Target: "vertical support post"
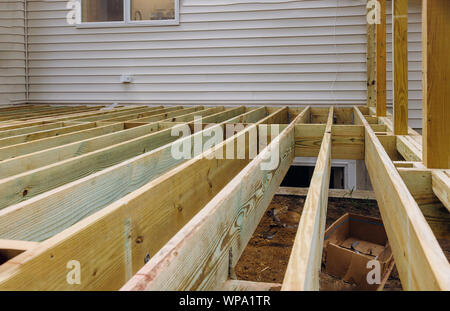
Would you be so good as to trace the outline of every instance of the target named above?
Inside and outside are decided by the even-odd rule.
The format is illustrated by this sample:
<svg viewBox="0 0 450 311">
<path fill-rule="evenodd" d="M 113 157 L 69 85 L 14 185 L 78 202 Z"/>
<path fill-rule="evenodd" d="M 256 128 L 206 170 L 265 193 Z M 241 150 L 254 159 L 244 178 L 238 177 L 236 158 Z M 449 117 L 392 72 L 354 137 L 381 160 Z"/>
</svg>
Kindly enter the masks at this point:
<svg viewBox="0 0 450 311">
<path fill-rule="evenodd" d="M 393 28 L 392 33 L 393 37 L 392 41 L 393 45 L 393 89 L 394 123 L 394 135 L 408 135 L 408 42 L 407 38 L 408 22 L 408 0 L 393 0 L 392 3 L 393 7 L 392 24 Z"/>
<path fill-rule="evenodd" d="M 386 0 L 379 0 L 380 6 L 379 14 L 380 18 L 380 23 L 377 24 L 376 29 L 376 115 L 379 117 L 386 117 Z"/>
<path fill-rule="evenodd" d="M 450 43 L 448 36 L 450 32 L 450 1 L 446 0 L 423 0 L 422 20 L 423 32 L 422 31 L 423 39 L 423 159 L 424 165 L 428 168 L 433 168 L 450 169 L 450 100 L 450 61 L 449 57 Z"/>
<path fill-rule="evenodd" d="M 376 24 L 370 20 L 371 12 L 374 8 L 373 7 L 373 0 L 367 0 L 367 59 L 366 63 L 367 77 L 367 105 L 370 107 L 375 107 L 376 93 L 375 86 L 375 63 L 376 59 L 375 52 L 375 36 Z"/>
</svg>

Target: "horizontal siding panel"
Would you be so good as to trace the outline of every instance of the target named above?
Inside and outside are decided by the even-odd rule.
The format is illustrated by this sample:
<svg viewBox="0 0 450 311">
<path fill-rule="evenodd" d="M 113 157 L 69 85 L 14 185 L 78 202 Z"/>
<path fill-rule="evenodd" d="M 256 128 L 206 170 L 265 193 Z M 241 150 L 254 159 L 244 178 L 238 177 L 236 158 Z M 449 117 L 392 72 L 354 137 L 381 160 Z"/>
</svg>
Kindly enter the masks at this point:
<svg viewBox="0 0 450 311">
<path fill-rule="evenodd" d="M 180 0 L 180 25 L 100 28 L 77 28 L 66 23 L 66 0 L 28 0 L 30 99 L 36 102 L 108 102 L 115 101 L 153 103 L 228 104 L 251 103 L 326 105 L 332 103 L 347 105 L 366 104 L 366 34 L 365 1 L 339 0 L 294 1 L 290 0 Z M 419 1 L 411 0 L 409 16 L 409 65 L 410 125 L 416 126 L 421 123 L 421 14 Z M 391 17 L 388 16 L 387 64 L 388 106 L 392 105 Z M 133 84 L 122 85 L 118 79 L 123 73 L 133 76 Z M 13 62 L 21 60 L 9 52 L 4 56 Z M 0 31 L 0 37 L 11 33 Z M 20 48 L 13 43 L 9 41 L 11 47 Z M 390 14 L 391 1 L 387 2 Z"/>
<path fill-rule="evenodd" d="M 234 66 L 230 65 L 218 66 L 184 66 L 158 67 L 154 66 L 150 67 L 136 66 L 132 68 L 128 67 L 124 68 L 104 67 L 95 67 L 75 68 L 71 67 L 57 68 L 49 68 L 41 69 L 31 68 L 30 71 L 31 78 L 34 74 L 43 75 L 79 75 L 94 76 L 89 78 L 89 82 L 100 81 L 95 76 L 108 74 L 112 75 L 116 74 L 117 78 L 123 74 L 176 74 L 183 75 L 189 72 L 191 74 L 231 74 L 254 73 L 260 74 L 271 73 L 325 73 L 336 74 L 342 72 L 353 73 L 357 74 L 365 71 L 365 64 L 313 64 L 291 65 L 244 65 Z"/>
<path fill-rule="evenodd" d="M 279 92 L 217 92 L 219 91 L 206 92 L 202 91 L 198 92 L 190 92 L 176 93 L 170 92 L 148 93 L 144 92 L 140 93 L 137 92 L 123 93 L 98 92 L 97 90 L 94 92 L 76 92 L 72 93 L 62 92 L 52 92 L 48 93 L 32 92 L 36 99 L 45 100 L 46 96 L 50 99 L 63 101 L 67 101 L 73 97 L 86 101 L 92 100 L 97 101 L 102 100 L 111 102 L 117 100 L 127 102 L 139 100 L 151 102 L 155 103 L 160 102 L 180 101 L 180 103 L 187 101 L 207 101 L 213 103 L 220 101 L 236 101 L 241 102 L 254 101 L 259 102 L 270 101 L 274 102 L 287 100 L 293 103 L 307 103 L 313 101 L 320 101 L 331 104 L 329 98 L 332 97 L 338 101 L 343 102 L 347 102 L 351 101 L 355 104 L 366 91 L 354 92 L 289 92 L 285 91 Z M 215 95 L 218 99 L 211 99 Z"/>
<path fill-rule="evenodd" d="M 302 46 L 274 46 L 253 48 L 255 47 L 216 48 L 168 49 L 143 50 L 128 48 L 121 50 L 115 50 L 114 53 L 107 53 L 103 50 L 77 51 L 58 51 L 42 53 L 38 52 L 30 52 L 29 57 L 33 60 L 56 60 L 87 59 L 125 59 L 146 58 L 191 57 L 210 57 L 219 56 L 223 57 L 232 56 L 259 56 L 282 55 L 340 55 L 365 54 L 365 45 L 361 44 L 353 45 L 338 45 Z"/>
<path fill-rule="evenodd" d="M 23 0 L 15 0 L 6 1 L 2 0 L 0 4 L 0 105 L 5 104 L 10 104 L 14 102 L 22 102 L 26 100 L 25 77 L 25 31 L 24 4 Z"/>
<path fill-rule="evenodd" d="M 352 0 L 276 1 L 267 2 L 243 1 L 219 3 L 207 1 L 197 2 L 182 0 L 180 8 L 180 25 L 156 27 L 77 28 L 66 24 L 65 1 L 29 1 L 29 15 L 30 89 L 32 100 L 71 101 L 139 101 L 168 103 L 175 102 L 228 103 L 241 102 L 310 102 L 319 104 L 338 102 L 346 104 L 365 103 L 365 56 L 366 34 L 364 3 Z M 129 85 L 119 84 L 120 74 L 133 75 L 133 83 Z"/>
<path fill-rule="evenodd" d="M 144 84 L 148 83 L 155 84 L 184 83 L 187 81 L 190 83 L 237 83 L 256 82 L 260 83 L 301 82 L 307 84 L 311 84 L 317 82 L 333 82 L 338 79 L 341 82 L 345 82 L 360 83 L 361 79 L 365 79 L 365 73 L 358 76 L 353 73 L 342 73 L 331 75 L 328 73 L 305 73 L 301 74 L 293 73 L 282 73 L 269 74 L 265 74 L 216 74 L 200 75 L 196 74 L 186 75 L 167 75 L 169 74 L 154 75 L 142 74 L 134 76 L 134 84 Z M 86 79 L 84 75 L 80 76 L 74 75 L 60 75 L 56 76 L 34 75 L 31 79 L 31 84 L 82 84 L 86 83 Z M 116 75 L 105 75 L 99 76 L 99 80 L 90 84 L 121 84 Z"/>
<path fill-rule="evenodd" d="M 150 93 L 155 92 L 182 92 L 180 93 L 202 92 L 206 84 L 209 92 L 239 92 L 243 91 L 250 92 L 267 92 L 271 91 L 276 92 L 310 92 L 314 91 L 325 92 L 332 90 L 336 92 L 346 92 L 356 90 L 365 92 L 365 83 L 345 82 L 316 82 L 312 84 L 300 83 L 285 83 L 271 83 L 267 84 L 261 83 L 218 83 L 212 84 L 208 83 L 198 84 L 189 83 L 153 84 L 134 84 L 126 85 L 104 84 L 73 84 L 69 86 L 63 87 L 59 85 L 47 85 L 33 86 L 29 91 L 40 92 L 96 92 L 100 87 L 103 91 L 114 93 L 127 91 L 132 92 L 146 92 Z"/>
</svg>

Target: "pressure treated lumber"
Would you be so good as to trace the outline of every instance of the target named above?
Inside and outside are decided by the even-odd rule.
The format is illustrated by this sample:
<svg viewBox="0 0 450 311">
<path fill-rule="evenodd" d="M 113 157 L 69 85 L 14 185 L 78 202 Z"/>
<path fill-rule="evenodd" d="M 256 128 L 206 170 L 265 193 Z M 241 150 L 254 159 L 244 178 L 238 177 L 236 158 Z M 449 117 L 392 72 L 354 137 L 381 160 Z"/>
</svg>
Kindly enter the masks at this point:
<svg viewBox="0 0 450 311">
<path fill-rule="evenodd" d="M 63 122 L 56 122 L 54 123 L 50 123 L 39 125 L 28 127 L 16 129 L 1 131 L 0 132 L 0 137 L 1 139 L 10 137 L 15 136 L 42 131 L 59 128 L 67 125 Z"/>
<path fill-rule="evenodd" d="M 437 196 L 447 209 L 450 213 L 450 170 L 433 170 L 432 173 L 432 188 L 435 195 Z"/>
<path fill-rule="evenodd" d="M 329 189 L 328 193 L 328 197 L 331 198 L 355 199 L 358 200 L 376 200 L 375 196 L 373 191 L 365 190 L 360 190 L 338 189 Z M 299 196 L 307 196 L 309 188 L 297 187 L 280 187 L 275 195 Z"/>
<path fill-rule="evenodd" d="M 148 134 L 158 131 L 160 128 L 158 123 L 147 124 L 137 127 L 126 129 L 126 123 L 117 123 L 112 126 L 116 129 L 108 133 L 62 145 L 30 153 L 4 160 L 0 162 L 0 179 L 16 175 L 48 165 L 74 157 L 78 156 L 104 148 Z"/>
<path fill-rule="evenodd" d="M 9 105 L 3 106 L 0 109 L 1 114 L 2 113 L 6 113 L 20 110 L 27 110 L 36 109 L 36 107 L 47 107 L 51 106 L 47 104 L 38 105 L 38 106 L 30 104 L 20 104 L 22 105 L 17 105 L 7 106 Z"/>
<path fill-rule="evenodd" d="M 177 140 L 179 137 L 172 135 L 172 129 L 167 129 L 135 138 L 129 141 L 124 141 L 114 145 L 85 154 L 17 175 L 2 179 L 0 179 L 0 209 L 27 199 L 44 192 L 50 190 L 108 167 Z M 216 107 L 207 109 L 195 113 L 202 113 L 209 114 L 223 109 L 223 107 Z"/>
<path fill-rule="evenodd" d="M 322 254 L 328 198 L 328 191 L 330 179 L 331 165 L 331 130 L 333 122 L 333 107 L 330 107 L 329 116 L 313 175 L 311 179 L 309 190 L 306 198 L 292 250 L 283 282 L 282 291 L 319 290 L 319 276 L 321 268 Z"/>
<path fill-rule="evenodd" d="M 0 147 L 4 147 L 12 145 L 19 144 L 51 137 L 53 137 L 75 132 L 96 127 L 96 123 L 87 123 L 76 125 L 66 126 L 58 128 L 21 135 L 14 136 L 6 138 L 0 139 Z"/>
<path fill-rule="evenodd" d="M 448 263 L 435 239 L 445 234 L 446 224 L 436 211 L 445 211 L 450 186 L 448 170 L 428 169 L 421 164 L 422 151 L 420 135 L 408 128 L 408 135 L 394 135 L 391 116 L 376 118 L 376 107 L 333 108 L 331 115 L 328 108 L 248 107 L 241 106 L 232 108 L 215 107 L 199 110 L 204 123 L 201 127 L 194 123 L 195 111 L 146 124 L 139 118 L 133 123 L 107 123 L 118 127 L 115 132 L 23 154 L 0 162 L 0 179 L 6 168 L 17 184 L 9 190 L 27 196 L 27 200 L 0 209 L 0 239 L 21 243 L 30 239 L 32 246 L 9 262 L 0 266 L 0 289 L 62 289 L 66 290 L 91 289 L 119 289 L 149 260 L 158 263 L 153 270 L 135 276 L 123 289 L 217 289 L 231 288 L 247 290 L 253 288 L 270 289 L 269 284 L 251 284 L 230 279 L 234 267 L 295 155 L 296 129 L 303 128 L 301 134 L 308 133 L 308 128 L 317 130 L 317 142 L 304 147 L 314 149 L 315 155 L 319 156 L 322 136 L 326 135 L 327 123 L 331 123 L 330 157 L 365 157 L 372 167 L 370 175 L 377 180 L 374 185 L 382 214 L 383 219 L 389 228 L 388 235 L 400 263 L 399 272 L 403 283 L 424 285 L 420 289 L 447 288 Z M 269 134 L 269 148 L 276 149 L 274 142 L 280 141 L 279 155 L 291 143 L 291 151 L 272 172 L 261 172 L 255 161 L 260 158 L 211 159 L 204 156 L 217 154 L 204 140 L 200 153 L 190 149 L 192 159 L 174 159 L 171 154 L 172 148 L 182 142 L 194 142 L 198 137 L 209 138 L 208 130 L 222 129 L 229 123 L 234 124 L 238 134 L 228 141 L 228 146 L 234 146 L 242 138 L 248 138 L 254 132 L 265 132 L 271 123 L 278 123 L 281 134 Z M 106 168 L 97 167 L 88 154 L 113 147 L 114 153 L 104 152 L 103 157 L 121 157 L 116 145 L 131 143 L 145 135 L 152 136 L 152 149 L 141 155 L 142 150 L 136 148 L 136 155 Z M 19 131 L 19 136 L 89 124 L 78 118 L 55 122 L 64 115 L 37 122 L 26 126 L 0 132 Z M 67 261 L 81 259 L 82 286 L 66 284 Z M 142 112 L 131 112 L 102 119 L 96 124 L 103 126 L 112 119 L 134 116 L 154 117 L 159 113 L 143 107 Z M 204 130 L 185 138 L 165 142 L 169 130 L 185 128 Z M 100 170 L 84 177 L 65 166 L 65 161 L 83 158 L 86 162 L 73 162 L 80 171 L 89 166 Z M 52 184 L 51 178 L 73 180 L 48 191 L 40 185 Z M 36 176 L 31 188 L 20 188 L 28 183 L 22 176 Z M 311 252 L 312 264 L 317 266 L 319 254 Z M 177 109 L 158 107 L 168 113 L 190 108 Z M 45 192 L 36 195 L 35 182 Z M 405 197 L 395 193 L 400 189 L 407 189 Z M 418 224 L 428 226 L 428 234 L 419 228 Z M 316 247 L 318 239 L 312 239 L 311 248 Z M 251 145 L 246 142 L 245 151 L 250 153 Z M 59 170 L 45 171 L 54 164 Z M 371 146 L 365 145 L 369 131 Z M 293 140 L 285 135 L 290 128 Z M 259 148 L 261 158 L 267 149 Z M 436 271 L 444 271 L 444 276 L 437 276 Z M 388 153 L 401 161 L 389 159 Z M 123 111 L 110 110 L 111 115 Z M 188 267 L 180 264 L 189 261 Z"/>
<path fill-rule="evenodd" d="M 137 119 L 151 116 L 158 115 L 165 113 L 168 113 L 174 111 L 181 110 L 184 108 L 181 106 L 174 106 L 176 107 L 171 107 L 154 110 L 145 111 L 137 113 L 132 113 L 122 116 L 110 118 L 102 120 L 102 122 L 118 122 Z"/>
<path fill-rule="evenodd" d="M 247 243 L 270 202 L 277 188 L 292 162 L 294 154 L 294 121 L 286 128 L 247 166 L 184 227 L 121 289 L 123 290 L 212 290 L 222 288 L 228 278 L 229 268 L 235 266 Z M 261 166 L 263 161 L 273 152 L 280 156 L 280 163 L 275 169 L 263 170 Z M 179 269 L 181 263 L 183 263 L 183 269 Z"/>
<path fill-rule="evenodd" d="M 217 111 L 215 110 L 211 110 L 212 108 L 205 109 L 205 107 L 201 106 L 197 106 L 195 107 L 183 108 L 178 110 L 166 112 L 164 113 L 158 113 L 160 114 L 150 116 L 138 118 L 127 118 L 126 122 L 154 122 L 162 120 L 167 120 L 172 117 L 180 116 L 191 115 L 194 113 L 201 111 L 207 111 L 211 112 L 212 111 Z M 216 109 L 223 109 L 223 107 L 216 107 Z"/>
<path fill-rule="evenodd" d="M 337 159 L 360 160 L 364 160 L 364 130 L 362 126 L 354 125 L 332 125 L 332 158 Z M 295 155 L 298 157 L 316 157 L 318 156 L 326 126 L 325 124 L 295 124 L 295 136 L 296 144 Z"/>
<path fill-rule="evenodd" d="M 361 124 L 365 126 L 366 157 L 365 161 L 375 193 L 380 211 L 402 284 L 404 290 L 450 290 L 450 266 L 431 229 L 417 204 L 379 141 L 359 110 L 355 107 L 356 124 Z"/>
<path fill-rule="evenodd" d="M 393 9 L 392 10 L 392 24 L 393 28 L 392 33 L 393 38 L 392 42 L 393 54 L 393 68 L 392 72 L 393 78 L 393 94 L 394 128 L 394 135 L 407 135 L 408 131 L 408 37 L 407 33 L 408 29 L 408 0 L 392 0 Z"/>
<path fill-rule="evenodd" d="M 450 2 L 446 0 L 423 0 L 422 20 L 423 50 L 423 157 L 423 161 L 426 167 L 431 168 L 450 169 L 450 164 L 450 62 L 449 58 L 450 44 L 449 36 L 450 30 Z"/>
<path fill-rule="evenodd" d="M 34 120 L 23 122 L 16 122 L 9 124 L 0 124 L 0 131 L 14 129 L 23 128 L 38 125 L 40 125 L 52 122 L 67 121 L 74 120 L 82 118 L 89 116 L 104 115 L 110 115 L 114 113 L 119 111 L 123 112 L 128 111 L 134 111 L 142 109 L 146 107 L 141 106 L 135 107 L 134 106 L 130 107 L 116 108 L 109 110 L 105 109 L 100 111 L 79 113 L 74 113 L 62 116 L 54 117 L 41 118 Z M 159 107 L 155 107 L 156 110 Z"/>
<path fill-rule="evenodd" d="M 35 110 L 27 113 L 26 111 L 24 112 L 20 111 L 5 115 L 0 115 L 0 122 L 9 121 L 24 121 L 46 117 L 50 117 L 57 116 L 71 112 L 73 113 L 78 112 L 78 113 L 82 112 L 97 111 L 100 107 L 64 107 L 66 108 L 53 109 L 49 109 Z"/>
<path fill-rule="evenodd" d="M 117 130 L 122 128 L 121 123 L 103 126 L 97 126 L 93 128 L 79 131 L 62 135 L 33 141 L 4 147 L 0 147 L 0 160 L 4 160 L 22 155 L 31 153 L 66 144 L 85 139 L 113 132 Z"/>
<path fill-rule="evenodd" d="M 422 147 L 421 143 L 422 139 L 421 135 L 416 132 L 412 128 L 408 127 L 408 135 L 397 135 L 396 146 L 398 151 L 407 161 L 422 162 Z M 394 133 L 393 116 L 389 113 L 387 113 L 387 117 L 380 117 L 378 118 L 381 125 L 385 125 L 389 133 Z"/>
<path fill-rule="evenodd" d="M 68 144 L 47 149 L 5 160 L 0 162 L 0 179 L 23 173 L 27 171 L 32 170 L 77 156 L 78 156 L 127 141 L 164 129 L 170 128 L 175 125 L 171 123 L 169 127 L 160 127 L 166 122 L 162 121 L 161 122 L 141 125 L 141 126 L 128 129 L 125 128 L 127 123 L 121 124 L 116 124 L 117 131 L 104 135 L 94 137 Z M 212 122 L 221 122 L 229 117 L 236 115 L 244 111 L 243 106 L 228 110 L 211 115 L 202 120 Z M 250 112 L 249 115 L 256 114 Z"/>
<path fill-rule="evenodd" d="M 189 161 L 140 188 L 98 212 L 82 220 L 70 228 L 41 243 L 39 247 L 31 252 L 26 252 L 15 258 L 15 264 L 6 263 L 0 267 L 0 289 L 16 288 L 29 289 L 66 289 L 70 290 L 109 289 L 118 289 L 142 266 L 147 255 L 153 255 L 236 175 L 248 164 L 248 159 L 209 159 L 205 157 L 199 157 Z M 69 285 L 65 280 L 67 260 L 79 260 L 83 268 L 81 285 Z M 234 145 L 239 136 L 249 132 L 249 128 L 223 143 Z M 259 121 L 266 122 L 271 116 Z"/>
<path fill-rule="evenodd" d="M 268 113 L 265 107 L 259 107 L 254 110 L 244 113 L 243 114 L 231 119 L 226 122 L 228 123 L 254 123 L 267 116 L 269 114 Z"/>
<path fill-rule="evenodd" d="M 376 24 L 367 22 L 367 42 L 366 40 L 367 48 L 366 46 L 367 52 L 366 70 L 367 76 L 367 105 L 370 107 L 375 107 L 376 101 L 376 88 L 375 90 L 376 84 L 375 80 L 376 78 L 375 74 L 376 64 L 376 47 L 375 40 L 376 40 L 375 36 Z M 368 6 L 367 11 L 368 12 L 373 9 Z M 368 4 L 373 1 L 367 0 Z"/>
<path fill-rule="evenodd" d="M 432 185 L 432 171 L 430 170 L 418 168 L 396 168 L 408 188 L 409 191 L 419 206 L 428 223 L 433 231 L 434 235 L 439 239 L 450 239 L 450 214 L 435 194 Z"/>
<path fill-rule="evenodd" d="M 380 23 L 376 27 L 376 116 L 386 116 L 386 0 L 379 0 L 380 8 Z"/>
<path fill-rule="evenodd" d="M 145 154 L 131 159 L 77 181 L 18 204 L 8 207 L 0 212 L 0 237 L 41 241 L 49 238 L 67 228 L 71 225 L 121 198 L 172 168 L 188 160 L 172 158 L 171 152 L 174 142 Z M 196 137 L 206 135 L 209 131 L 204 131 L 182 139 L 193 144 Z M 217 126 L 223 126 L 227 119 Z M 180 145 L 184 141 L 178 141 Z"/>
<path fill-rule="evenodd" d="M 116 111 L 105 114 L 76 118 L 72 119 L 73 121 L 90 122 L 108 120 L 108 119 L 122 116 L 126 116 L 132 113 L 143 112 L 149 112 L 159 110 L 163 108 L 161 107 L 149 107 L 143 106 L 130 111 Z M 200 105 L 199 109 L 203 108 Z"/>
</svg>

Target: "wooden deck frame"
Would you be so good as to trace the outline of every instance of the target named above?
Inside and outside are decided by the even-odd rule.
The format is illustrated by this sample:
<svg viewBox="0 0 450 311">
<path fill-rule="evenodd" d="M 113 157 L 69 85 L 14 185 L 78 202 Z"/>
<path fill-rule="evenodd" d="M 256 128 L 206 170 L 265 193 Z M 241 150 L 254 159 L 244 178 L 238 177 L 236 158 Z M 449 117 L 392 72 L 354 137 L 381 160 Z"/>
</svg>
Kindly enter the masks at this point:
<svg viewBox="0 0 450 311">
<path fill-rule="evenodd" d="M 0 161 L 0 190 L 4 209 L 0 210 L 0 236 L 10 247 L 16 240 L 18 250 L 24 242 L 31 245 L 0 267 L 0 289 L 96 290 L 113 289 L 131 290 L 168 289 L 269 289 L 281 286 L 285 290 L 317 290 L 328 192 L 330 162 L 332 158 L 365 159 L 370 173 L 404 288 L 409 289 L 449 289 L 449 278 L 437 274 L 437 270 L 448 271 L 448 264 L 435 237 L 447 231 L 436 231 L 437 226 L 446 229 L 447 223 L 424 209 L 426 204 L 439 204 L 448 208 L 449 176 L 446 170 L 426 169 L 421 162 L 421 136 L 409 128 L 408 135 L 394 135 L 392 116 L 376 117 L 376 107 L 341 108 L 281 107 L 139 107 L 117 108 L 105 111 L 59 115 L 42 122 L 38 112 L 37 118 L 15 123 L 14 128 L 3 129 L 3 133 L 34 137 L 45 131 L 52 133 L 60 128 L 76 128 L 95 123 L 113 131 L 92 136 L 81 136 L 73 141 L 57 140 L 66 135 L 82 135 L 87 129 L 25 143 L 31 149 L 15 150 L 14 157 Z M 287 272 L 283 284 L 244 282 L 232 279 L 233 269 L 292 161 L 293 156 L 316 155 L 318 160 L 305 205 Z M 256 158 L 211 160 L 204 157 L 216 151 L 210 148 L 191 160 L 170 160 L 170 149 L 179 141 L 169 136 L 172 129 L 186 125 L 194 129 L 194 117 L 200 115 L 208 127 L 224 129 L 227 124 L 240 124 L 240 131 L 222 144 L 229 146 L 250 135 L 252 129 L 265 130 L 269 124 L 279 125 L 280 133 L 270 137 L 269 144 Z M 65 280 L 67 260 L 81 260 L 84 281 L 80 286 L 68 284 Z M 281 162 L 275 170 L 263 171 L 259 169 L 265 155 L 278 145 Z M 200 132 L 182 139 L 192 143 L 209 130 L 202 125 Z M 43 142 L 57 141 L 35 150 L 31 148 L 35 142 Z M 413 173 L 424 177 L 417 183 L 411 183 Z M 406 224 L 393 220 L 395 211 Z M 401 155 L 402 159 L 391 159 L 388 153 Z M 3 201 L 15 193 L 21 195 L 9 201 Z M 386 180 L 396 184 L 387 188 Z"/>
<path fill-rule="evenodd" d="M 415 200 L 377 137 L 359 109 L 355 108 L 356 122 L 365 126 L 365 139 L 366 145 L 365 160 L 389 240 L 402 284 L 404 290 L 450 290 L 450 265 L 438 243 L 436 238 Z"/>
</svg>

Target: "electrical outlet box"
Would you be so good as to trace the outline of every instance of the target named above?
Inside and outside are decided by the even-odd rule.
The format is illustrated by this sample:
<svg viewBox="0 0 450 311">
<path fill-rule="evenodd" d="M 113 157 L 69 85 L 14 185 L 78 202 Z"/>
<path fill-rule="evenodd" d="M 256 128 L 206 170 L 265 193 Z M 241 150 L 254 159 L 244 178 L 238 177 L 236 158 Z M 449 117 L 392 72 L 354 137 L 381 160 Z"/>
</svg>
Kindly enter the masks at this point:
<svg viewBox="0 0 450 311">
<path fill-rule="evenodd" d="M 132 78 L 131 75 L 121 75 L 120 78 L 120 82 L 123 83 L 130 83 L 132 82 Z"/>
</svg>

